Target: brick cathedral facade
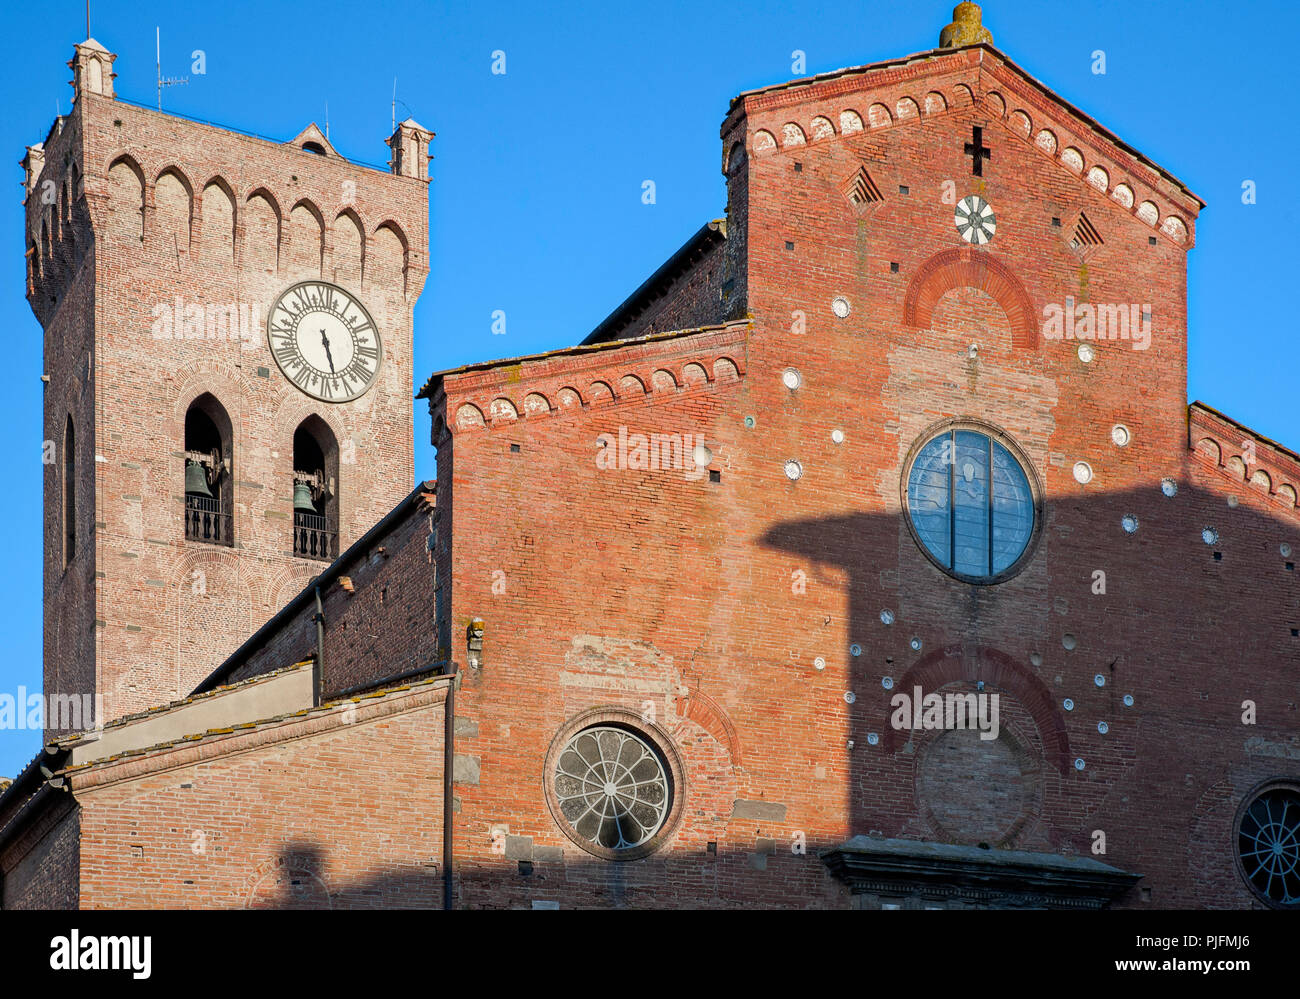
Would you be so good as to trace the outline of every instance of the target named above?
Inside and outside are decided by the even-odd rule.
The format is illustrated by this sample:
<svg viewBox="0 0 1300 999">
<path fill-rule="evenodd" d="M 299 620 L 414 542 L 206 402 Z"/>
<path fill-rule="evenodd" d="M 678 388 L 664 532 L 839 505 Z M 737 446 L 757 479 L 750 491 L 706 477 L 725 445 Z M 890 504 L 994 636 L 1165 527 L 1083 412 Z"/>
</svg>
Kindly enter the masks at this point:
<svg viewBox="0 0 1300 999">
<path fill-rule="evenodd" d="M 26 158 L 29 298 L 46 331 L 46 436 L 76 443 L 46 474 L 46 691 L 96 692 L 108 708 L 91 731 L 51 727 L 44 752 L 0 797 L 0 897 L 4 906 L 321 907 L 1291 907 L 1300 903 L 1300 724 L 1296 704 L 1300 455 L 1187 398 L 1186 262 L 1202 203 L 1181 181 L 1035 80 L 994 47 L 974 4 L 960 3 L 936 50 L 747 92 L 733 100 L 720 130 L 727 205 L 579 345 L 437 373 L 417 392 L 432 412 L 437 481 L 411 483 L 412 307 L 427 271 L 427 129 L 408 121 L 394 133 L 391 174 L 348 164 L 314 128 L 281 146 L 125 104 L 112 93 L 112 55 L 92 41 L 76 47 L 76 106 Z M 379 372 L 359 397 L 339 403 L 299 390 L 266 328 L 239 343 L 154 337 L 157 304 L 227 302 L 271 313 L 286 287 L 318 281 L 364 304 L 385 344 Z M 317 515 L 337 537 L 323 556 L 300 547 L 300 524 Z M 204 484 L 226 535 L 191 530 Z"/>
</svg>

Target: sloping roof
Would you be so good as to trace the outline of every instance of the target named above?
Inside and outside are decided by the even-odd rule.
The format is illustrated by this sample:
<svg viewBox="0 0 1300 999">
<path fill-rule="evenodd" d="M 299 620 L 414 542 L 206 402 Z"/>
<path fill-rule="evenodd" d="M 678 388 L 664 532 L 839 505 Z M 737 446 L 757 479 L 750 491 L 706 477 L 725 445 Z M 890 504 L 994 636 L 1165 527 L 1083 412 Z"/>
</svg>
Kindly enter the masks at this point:
<svg viewBox="0 0 1300 999">
<path fill-rule="evenodd" d="M 644 311 L 665 289 L 702 259 L 711 250 L 726 240 L 726 219 L 713 219 L 698 230 L 663 264 L 639 286 L 581 342 L 583 346 L 616 338 L 619 331 Z"/>
<path fill-rule="evenodd" d="M 257 718 L 223 727 L 187 734 L 151 745 L 128 749 L 108 757 L 92 759 L 59 770 L 58 775 L 72 775 L 126 759 L 138 758 L 160 753 L 178 746 L 202 743 L 241 733 L 270 728 L 289 720 L 326 715 L 337 711 L 341 705 L 349 702 L 357 704 L 389 697 L 393 695 L 446 682 L 455 683 L 455 677 L 441 673 L 426 677 L 374 688 L 363 693 L 339 697 L 314 705 L 264 718 Z"/>
<path fill-rule="evenodd" d="M 353 564 L 413 506 L 432 501 L 437 483 L 429 481 L 420 483 L 386 515 L 315 577 L 291 600 L 265 623 L 207 677 L 195 687 L 191 697 L 210 691 L 219 685 L 289 619 L 300 611 L 313 599 L 315 587 L 326 586 L 343 574 L 343 570 Z"/>
<path fill-rule="evenodd" d="M 200 693 L 196 692 L 186 697 L 114 719 L 97 729 L 82 731 L 55 740 L 49 745 L 55 749 L 70 749 L 98 739 L 101 733 L 115 730 L 129 724 L 149 718 L 159 716 L 194 703 L 262 681 L 274 676 L 309 665 L 312 660 L 306 660 L 238 681 L 213 687 Z"/>
<path fill-rule="evenodd" d="M 433 135 L 432 131 L 428 129 L 412 118 L 409 117 L 399 124 L 405 127 L 421 131 Z"/>
<path fill-rule="evenodd" d="M 288 143 L 304 149 L 308 143 L 320 146 L 328 156 L 340 156 L 316 123 L 312 122 Z"/>
<path fill-rule="evenodd" d="M 1189 405 L 1189 410 L 1201 410 L 1228 424 L 1245 435 L 1275 450 L 1300 465 L 1300 454 L 1293 450 L 1255 431 L 1201 401 L 1195 401 Z"/>
</svg>

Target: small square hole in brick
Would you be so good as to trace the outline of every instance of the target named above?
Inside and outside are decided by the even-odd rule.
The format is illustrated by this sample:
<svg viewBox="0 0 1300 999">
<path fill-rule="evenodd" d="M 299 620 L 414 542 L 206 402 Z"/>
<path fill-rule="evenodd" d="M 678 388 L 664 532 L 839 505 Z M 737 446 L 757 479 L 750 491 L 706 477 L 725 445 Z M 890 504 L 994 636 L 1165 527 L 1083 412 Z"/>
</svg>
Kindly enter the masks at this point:
<svg viewBox="0 0 1300 999">
<path fill-rule="evenodd" d="M 900 264 L 897 262 L 891 262 L 890 269 L 892 273 L 899 273 L 900 269 Z"/>
<path fill-rule="evenodd" d="M 1051 222 L 1052 226 L 1056 228 L 1060 228 L 1062 224 L 1060 217 L 1052 217 Z"/>
<path fill-rule="evenodd" d="M 518 870 L 520 875 L 525 876 L 530 876 L 533 872 L 533 862 L 528 860 L 520 860 L 518 863 Z"/>
<path fill-rule="evenodd" d="M 709 841 L 707 844 L 707 853 L 713 855 L 717 854 L 717 841 Z"/>
<path fill-rule="evenodd" d="M 803 167 L 801 162 L 794 162 L 794 172 L 802 172 Z"/>
<path fill-rule="evenodd" d="M 1148 239 L 1149 245 L 1153 246 L 1157 245 L 1158 241 L 1156 237 L 1150 236 Z"/>
<path fill-rule="evenodd" d="M 1213 557 L 1215 561 L 1222 561 L 1222 552 L 1217 551 L 1213 553 Z"/>
<path fill-rule="evenodd" d="M 259 366 L 257 369 L 257 376 L 264 378 L 269 378 L 269 368 Z"/>
<path fill-rule="evenodd" d="M 1292 637 L 1300 637 L 1300 628 L 1293 628 L 1289 630 Z"/>
<path fill-rule="evenodd" d="M 710 470 L 709 475 L 709 481 L 712 483 L 719 483 L 721 479 L 721 475 L 720 471 Z"/>
<path fill-rule="evenodd" d="M 794 248 L 794 242 L 790 241 L 785 241 L 785 249 L 788 251 L 792 251 Z"/>
<path fill-rule="evenodd" d="M 510 451 L 513 453 L 520 453 L 521 449 L 520 445 L 516 443 L 512 443 L 510 446 Z"/>
<path fill-rule="evenodd" d="M 910 188 L 906 185 L 899 185 L 898 189 L 900 194 L 904 195 L 908 195 L 910 192 Z"/>
<path fill-rule="evenodd" d="M 1294 562 L 1286 562 L 1285 567 L 1286 571 L 1294 571 L 1295 566 Z"/>
</svg>

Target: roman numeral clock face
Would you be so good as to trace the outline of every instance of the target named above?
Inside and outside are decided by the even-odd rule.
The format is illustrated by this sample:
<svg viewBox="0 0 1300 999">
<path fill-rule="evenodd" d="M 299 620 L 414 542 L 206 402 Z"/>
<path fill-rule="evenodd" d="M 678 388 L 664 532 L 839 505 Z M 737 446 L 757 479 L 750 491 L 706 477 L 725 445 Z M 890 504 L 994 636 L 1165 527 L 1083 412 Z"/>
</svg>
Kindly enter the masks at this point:
<svg viewBox="0 0 1300 999">
<path fill-rule="evenodd" d="M 281 294 L 272 307 L 267 320 L 268 344 L 282 373 L 303 392 L 319 400 L 335 403 L 347 402 L 361 396 L 374 384 L 382 362 L 382 342 L 371 317 L 357 298 L 338 286 L 320 280 L 309 280 L 292 285 Z"/>
</svg>

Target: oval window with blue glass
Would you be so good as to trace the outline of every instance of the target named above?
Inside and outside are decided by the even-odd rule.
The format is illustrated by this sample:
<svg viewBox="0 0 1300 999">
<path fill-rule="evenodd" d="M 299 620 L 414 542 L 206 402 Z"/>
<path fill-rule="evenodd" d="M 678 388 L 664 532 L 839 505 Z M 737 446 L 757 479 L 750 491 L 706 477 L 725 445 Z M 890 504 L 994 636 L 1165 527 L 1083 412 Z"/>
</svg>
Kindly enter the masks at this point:
<svg viewBox="0 0 1300 999">
<path fill-rule="evenodd" d="M 915 450 L 907 472 L 905 506 L 909 524 L 920 547 L 935 564 L 957 578 L 976 583 L 996 583 L 1016 573 L 1030 553 L 1038 522 L 1038 505 L 1027 462 L 1008 438 L 992 429 L 970 424 L 951 425 L 931 435 Z"/>
</svg>

